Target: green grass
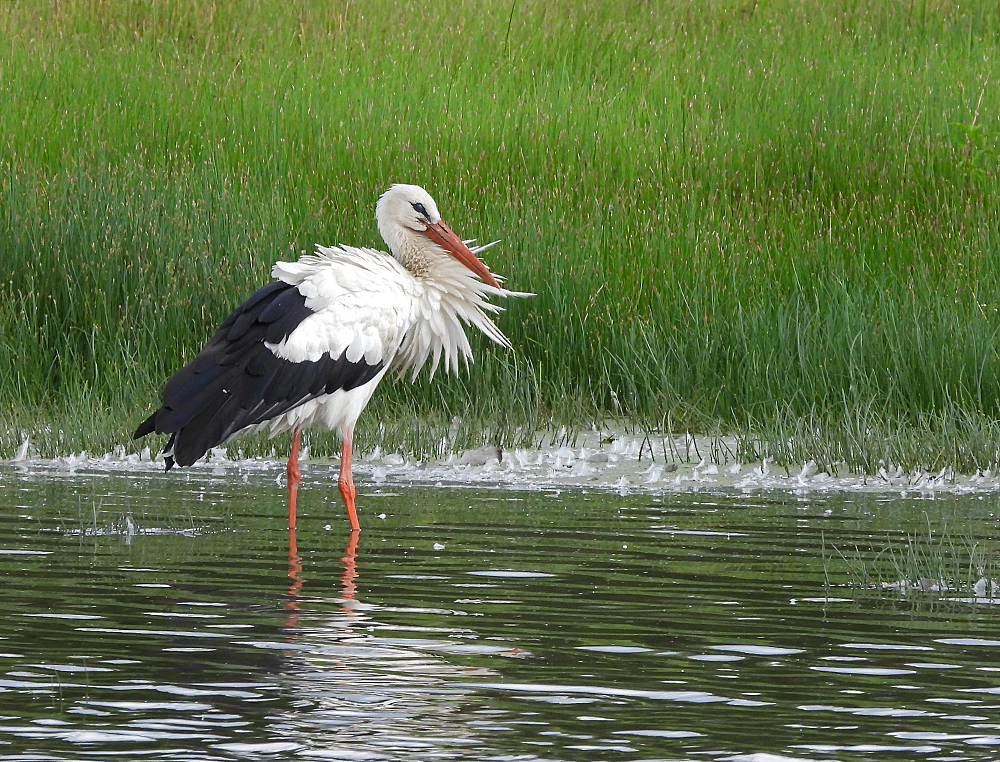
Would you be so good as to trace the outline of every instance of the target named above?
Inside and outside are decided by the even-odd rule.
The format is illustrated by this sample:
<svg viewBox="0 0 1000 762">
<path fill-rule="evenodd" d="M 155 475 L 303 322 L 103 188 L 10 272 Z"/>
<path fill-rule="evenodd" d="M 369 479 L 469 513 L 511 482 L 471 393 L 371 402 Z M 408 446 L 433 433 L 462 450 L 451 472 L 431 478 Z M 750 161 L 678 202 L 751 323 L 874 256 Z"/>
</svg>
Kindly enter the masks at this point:
<svg viewBox="0 0 1000 762">
<path fill-rule="evenodd" d="M 855 546 L 843 549 L 823 543 L 824 572 L 828 589 L 835 586 L 835 579 L 847 579 L 847 586 L 856 590 L 901 593 L 932 593 L 936 596 L 973 593 L 977 582 L 984 586 L 979 597 L 992 596 L 999 577 L 995 549 L 953 530 L 947 523 L 935 524 L 926 516 L 928 524 L 924 532 L 889 532 L 884 539 L 871 539 L 868 547 Z"/>
<path fill-rule="evenodd" d="M 234 305 L 269 277 L 270 264 L 323 242 L 381 246 L 373 221 L 373 202 L 390 182 L 418 182 L 432 191 L 450 224 L 465 237 L 504 239 L 486 258 L 512 287 L 538 296 L 511 302 L 499 322 L 516 347 L 512 355 L 476 340 L 477 362 L 468 376 L 381 388 L 359 431 L 360 442 L 433 452 L 456 414 L 464 419 L 455 447 L 478 442 L 524 443 L 539 429 L 611 419 L 648 431 L 730 431 L 740 435 L 742 455 L 792 463 L 810 458 L 863 470 L 882 460 L 908 467 L 975 469 L 1000 465 L 1000 208 L 998 192 L 1000 9 L 994 2 L 638 2 L 555 4 L 534 0 L 408 3 L 370 2 L 10 2 L 0 7 L 0 275 L 7 297 L 0 302 L 0 453 L 10 455 L 29 433 L 47 455 L 119 445 L 154 405 L 164 379 L 195 352 Z"/>
</svg>

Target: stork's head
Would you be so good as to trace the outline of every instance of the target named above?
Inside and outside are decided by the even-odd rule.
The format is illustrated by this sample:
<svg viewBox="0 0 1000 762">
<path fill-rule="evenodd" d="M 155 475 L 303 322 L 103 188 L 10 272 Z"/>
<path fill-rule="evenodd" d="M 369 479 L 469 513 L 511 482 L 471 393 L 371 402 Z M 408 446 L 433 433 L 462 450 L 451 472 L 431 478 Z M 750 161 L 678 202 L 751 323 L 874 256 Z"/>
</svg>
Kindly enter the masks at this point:
<svg viewBox="0 0 1000 762">
<path fill-rule="evenodd" d="M 448 253 L 493 287 L 500 288 L 498 283 L 485 265 L 442 220 L 434 200 L 423 188 L 414 185 L 394 184 L 380 198 L 376 207 L 376 218 L 379 231 L 392 253 L 398 258 L 410 256 L 412 252 L 425 250 L 429 243 Z"/>
</svg>

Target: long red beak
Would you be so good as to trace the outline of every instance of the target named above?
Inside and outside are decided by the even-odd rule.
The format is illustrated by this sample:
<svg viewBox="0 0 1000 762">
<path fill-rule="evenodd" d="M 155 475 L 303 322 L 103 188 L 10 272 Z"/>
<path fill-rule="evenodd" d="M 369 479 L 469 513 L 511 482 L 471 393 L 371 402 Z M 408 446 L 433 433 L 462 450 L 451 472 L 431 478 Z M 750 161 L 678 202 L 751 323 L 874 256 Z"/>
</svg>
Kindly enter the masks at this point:
<svg viewBox="0 0 1000 762">
<path fill-rule="evenodd" d="M 486 283 L 496 288 L 500 288 L 499 284 L 486 266 L 443 221 L 433 225 L 428 225 L 424 233 L 433 241 L 450 253 L 460 262 L 479 276 Z"/>
</svg>

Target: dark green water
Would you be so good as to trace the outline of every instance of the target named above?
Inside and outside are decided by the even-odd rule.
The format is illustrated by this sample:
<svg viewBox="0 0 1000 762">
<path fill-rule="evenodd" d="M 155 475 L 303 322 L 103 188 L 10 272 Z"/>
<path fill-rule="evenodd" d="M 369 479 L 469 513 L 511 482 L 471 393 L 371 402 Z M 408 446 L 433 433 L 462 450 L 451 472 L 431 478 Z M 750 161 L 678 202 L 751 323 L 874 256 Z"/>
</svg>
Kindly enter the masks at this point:
<svg viewBox="0 0 1000 762">
<path fill-rule="evenodd" d="M 994 568 L 1000 497 L 908 499 L 859 495 L 713 494 L 646 496 L 361 486 L 362 534 L 352 548 L 331 471 L 312 467 L 304 480 L 296 551 L 290 554 L 279 471 L 196 470 L 179 473 L 27 472 L 0 466 L 0 758 L 7 760 L 222 760 L 245 759 L 400 760 L 983 760 L 1000 758 L 1000 608 L 992 598 L 974 598 L 968 584 Z M 955 573 L 948 591 L 913 592 L 863 587 L 937 562 Z"/>
</svg>

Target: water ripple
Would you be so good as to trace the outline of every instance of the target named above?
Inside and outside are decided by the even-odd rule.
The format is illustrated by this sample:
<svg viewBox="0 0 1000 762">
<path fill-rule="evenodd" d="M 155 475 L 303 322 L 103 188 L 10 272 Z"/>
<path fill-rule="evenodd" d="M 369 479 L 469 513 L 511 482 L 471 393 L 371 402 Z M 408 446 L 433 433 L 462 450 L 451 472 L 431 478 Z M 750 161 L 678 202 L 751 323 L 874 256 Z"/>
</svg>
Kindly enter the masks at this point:
<svg viewBox="0 0 1000 762">
<path fill-rule="evenodd" d="M 665 496 L 404 489 L 384 494 L 362 488 L 365 531 L 358 539 L 325 528 L 342 510 L 335 490 L 311 489 L 296 534 L 288 535 L 273 477 L 260 468 L 235 479 L 232 473 L 90 477 L 81 473 L 18 481 L 17 503 L 28 508 L 0 512 L 0 571 L 8 581 L 0 613 L 0 739 L 5 760 L 84 760 L 97 756 L 159 760 L 303 759 L 380 760 L 448 759 L 532 762 L 701 759 L 776 760 L 954 758 L 992 760 L 1000 740 L 996 711 L 996 608 L 910 584 L 888 588 L 859 582 L 857 563 L 869 571 L 896 546 L 930 527 L 953 526 L 977 553 L 993 553 L 996 504 L 978 500 L 891 500 L 855 494 L 796 497 L 741 493 Z"/>
</svg>

